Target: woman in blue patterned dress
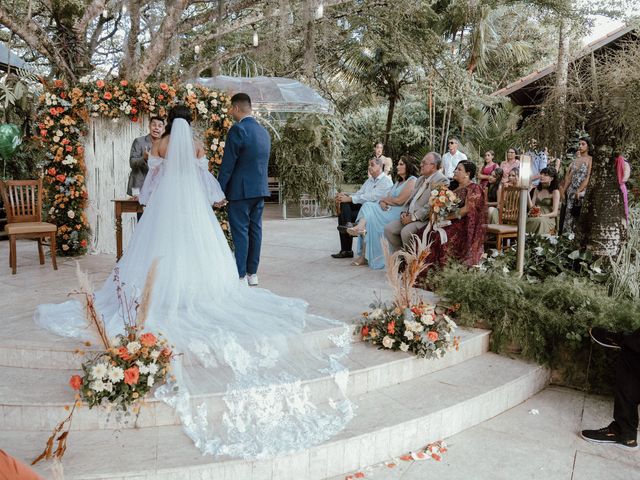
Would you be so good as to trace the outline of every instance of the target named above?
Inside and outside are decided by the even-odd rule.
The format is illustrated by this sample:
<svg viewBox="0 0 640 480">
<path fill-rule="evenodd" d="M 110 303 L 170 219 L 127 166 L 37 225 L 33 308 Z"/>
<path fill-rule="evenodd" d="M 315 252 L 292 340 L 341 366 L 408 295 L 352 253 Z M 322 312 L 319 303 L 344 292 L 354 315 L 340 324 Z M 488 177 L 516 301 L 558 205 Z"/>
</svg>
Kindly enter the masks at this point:
<svg viewBox="0 0 640 480">
<path fill-rule="evenodd" d="M 590 178 L 592 163 L 592 158 L 591 153 L 592 149 L 591 140 L 587 137 L 580 137 L 578 150 L 560 189 L 561 197 L 564 193 L 566 205 L 563 225 L 562 230 L 563 233 L 576 233 L 577 225 L 583 200 Z"/>
<path fill-rule="evenodd" d="M 394 220 L 398 220 L 406 202 L 410 199 L 414 189 L 417 172 L 417 164 L 413 158 L 405 154 L 398 162 L 396 169 L 397 180 L 388 196 L 377 202 L 366 202 L 361 208 L 357 218 L 357 224 L 347 230 L 349 234 L 359 237 L 357 251 L 360 256 L 352 261 L 352 265 L 368 265 L 373 269 L 384 269 L 385 261 L 381 243 L 384 233 L 384 226 Z"/>
</svg>

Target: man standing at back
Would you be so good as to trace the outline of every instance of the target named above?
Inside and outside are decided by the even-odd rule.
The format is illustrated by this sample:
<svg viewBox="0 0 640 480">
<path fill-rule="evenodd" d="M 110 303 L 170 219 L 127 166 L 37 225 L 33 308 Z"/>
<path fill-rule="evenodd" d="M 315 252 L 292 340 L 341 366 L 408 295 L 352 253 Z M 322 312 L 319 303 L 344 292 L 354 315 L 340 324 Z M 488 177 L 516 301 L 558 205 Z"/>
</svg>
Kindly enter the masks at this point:
<svg viewBox="0 0 640 480">
<path fill-rule="evenodd" d="M 231 99 L 231 114 L 236 123 L 231 128 L 228 133 L 222 162 L 218 177 L 219 183 L 227 198 L 230 229 L 234 244 L 236 262 L 240 279 L 252 286 L 258 286 L 257 270 L 259 263 L 262 234 L 262 218 L 265 197 L 269 197 L 268 182 L 268 167 L 271 145 L 271 139 L 266 129 L 259 124 L 252 115 L 251 99 L 246 93 L 237 93 Z"/>
</svg>

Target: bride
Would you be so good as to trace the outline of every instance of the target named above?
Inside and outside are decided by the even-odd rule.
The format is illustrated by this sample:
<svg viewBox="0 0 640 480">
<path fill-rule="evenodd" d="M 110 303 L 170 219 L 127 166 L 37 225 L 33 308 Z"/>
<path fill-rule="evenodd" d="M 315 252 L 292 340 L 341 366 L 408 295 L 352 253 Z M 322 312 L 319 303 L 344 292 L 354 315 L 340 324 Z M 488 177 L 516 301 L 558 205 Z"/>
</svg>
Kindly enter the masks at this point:
<svg viewBox="0 0 640 480">
<path fill-rule="evenodd" d="M 208 171 L 203 149 L 192 137 L 190 109 L 177 105 L 169 114 L 166 136 L 154 147 L 149 158 L 150 170 L 139 197 L 146 207 L 125 253 L 99 291 L 95 292 L 95 304 L 111 337 L 124 332 L 123 319 L 136 314 L 134 301 L 123 305 L 119 298 L 138 298 L 153 260 L 159 259 L 145 330 L 164 334 L 178 355 L 174 361 L 175 384 L 166 384 L 156 389 L 155 396 L 175 408 L 186 433 L 205 454 L 251 457 L 271 456 L 308 448 L 338 433 L 353 416 L 353 406 L 346 397 L 347 370 L 339 362 L 349 352 L 348 329 L 342 323 L 308 315 L 305 301 L 278 296 L 266 290 L 240 284 L 234 258 L 211 206 L 225 202 L 218 182 Z M 76 299 L 59 304 L 39 305 L 34 320 L 41 326 L 59 335 L 81 337 L 89 335 L 82 305 Z M 343 334 L 331 338 L 333 345 L 321 345 L 324 337 L 309 335 L 310 324 L 315 329 L 342 327 Z M 311 389 L 309 381 L 322 376 L 334 379 L 321 395 Z"/>
</svg>

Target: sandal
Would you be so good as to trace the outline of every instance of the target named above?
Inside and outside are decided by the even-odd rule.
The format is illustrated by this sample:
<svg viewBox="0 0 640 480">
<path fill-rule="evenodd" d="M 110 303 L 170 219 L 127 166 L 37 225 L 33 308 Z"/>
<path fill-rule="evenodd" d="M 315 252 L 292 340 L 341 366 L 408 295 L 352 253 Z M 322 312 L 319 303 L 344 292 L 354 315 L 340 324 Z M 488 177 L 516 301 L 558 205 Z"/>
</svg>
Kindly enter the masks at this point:
<svg viewBox="0 0 640 480">
<path fill-rule="evenodd" d="M 351 262 L 352 267 L 353 266 L 364 266 L 368 265 L 366 258 L 360 257 Z"/>
<path fill-rule="evenodd" d="M 360 229 L 356 227 L 351 227 L 347 229 L 347 233 L 353 237 L 364 236 L 366 235 L 366 229 Z"/>
</svg>

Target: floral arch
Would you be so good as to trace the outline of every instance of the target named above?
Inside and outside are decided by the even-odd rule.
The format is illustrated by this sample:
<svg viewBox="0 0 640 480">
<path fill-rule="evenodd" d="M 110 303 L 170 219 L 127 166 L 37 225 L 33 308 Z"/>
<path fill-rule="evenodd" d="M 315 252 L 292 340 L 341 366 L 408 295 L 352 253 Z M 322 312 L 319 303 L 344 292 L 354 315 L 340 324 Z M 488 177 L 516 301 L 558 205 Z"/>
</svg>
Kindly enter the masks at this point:
<svg viewBox="0 0 640 480">
<path fill-rule="evenodd" d="M 89 200 L 85 179 L 86 171 L 83 139 L 87 132 L 91 117 L 128 118 L 133 122 L 138 122 L 143 115 L 165 117 L 171 106 L 177 103 L 184 103 L 192 109 L 195 121 L 202 130 L 210 170 L 216 174 L 222 159 L 224 144 L 220 139 L 224 137 L 231 125 L 231 119 L 228 113 L 230 99 L 227 95 L 199 85 L 170 85 L 166 83 L 132 83 L 127 80 L 84 82 L 72 87 L 66 85 L 58 79 L 51 84 L 45 84 L 45 93 L 40 97 L 41 109 L 38 121 L 38 136 L 46 146 L 49 159 L 45 168 L 45 180 L 49 188 L 47 219 L 58 226 L 57 241 L 60 255 L 80 255 L 86 253 L 91 232 L 85 210 Z M 228 235 L 226 212 L 216 211 L 222 227 Z"/>
</svg>

